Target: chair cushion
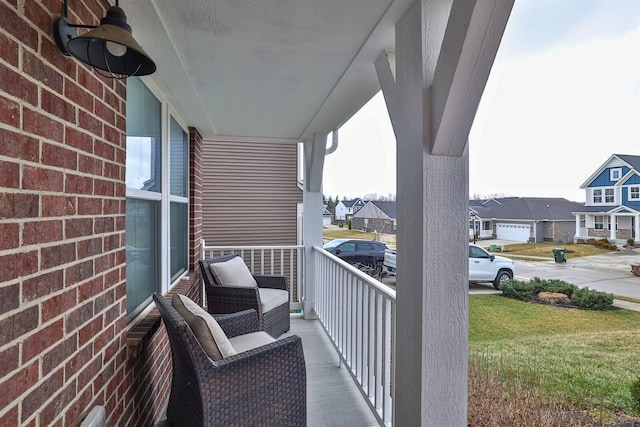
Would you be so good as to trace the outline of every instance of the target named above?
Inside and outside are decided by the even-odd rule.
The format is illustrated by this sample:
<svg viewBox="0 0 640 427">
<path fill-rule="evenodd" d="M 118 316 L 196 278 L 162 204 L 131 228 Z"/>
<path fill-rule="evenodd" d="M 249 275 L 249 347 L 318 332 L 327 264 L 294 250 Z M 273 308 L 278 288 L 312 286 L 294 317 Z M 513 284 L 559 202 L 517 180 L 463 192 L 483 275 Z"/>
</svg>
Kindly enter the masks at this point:
<svg viewBox="0 0 640 427">
<path fill-rule="evenodd" d="M 211 359 L 217 360 L 237 354 L 235 350 L 224 332 L 213 317 L 204 309 L 187 297 L 183 295 L 175 294 L 172 298 L 172 305 L 185 320 L 188 323 L 205 352 Z"/>
<path fill-rule="evenodd" d="M 265 288 L 259 288 L 258 290 L 260 297 L 261 307 L 262 313 L 266 313 L 279 306 L 288 302 L 289 298 L 288 291 L 279 289 Z"/>
<path fill-rule="evenodd" d="M 261 331 L 251 333 L 237 336 L 229 339 L 233 347 L 237 352 L 237 353 L 241 353 L 276 341 L 273 337 L 266 332 Z"/>
<path fill-rule="evenodd" d="M 210 267 L 211 271 L 217 283 L 222 286 L 239 287 L 257 287 L 257 282 L 247 267 L 241 257 L 235 257 L 225 262 L 210 263 Z"/>
</svg>

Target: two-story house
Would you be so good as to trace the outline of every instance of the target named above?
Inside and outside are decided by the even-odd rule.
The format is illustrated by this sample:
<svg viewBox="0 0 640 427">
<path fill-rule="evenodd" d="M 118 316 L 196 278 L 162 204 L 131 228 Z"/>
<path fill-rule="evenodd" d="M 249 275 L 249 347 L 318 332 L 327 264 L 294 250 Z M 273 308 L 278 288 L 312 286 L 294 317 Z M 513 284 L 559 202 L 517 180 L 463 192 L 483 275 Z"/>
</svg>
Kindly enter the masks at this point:
<svg viewBox="0 0 640 427">
<path fill-rule="evenodd" d="M 338 203 L 335 207 L 335 220 L 339 223 L 344 223 L 349 221 L 354 214 L 366 204 L 361 198 L 357 198 L 350 200 L 343 200 Z"/>
<path fill-rule="evenodd" d="M 586 191 L 585 207 L 575 212 L 576 228 L 575 240 L 596 238 L 597 239 L 606 238 L 613 242 L 622 243 L 631 238 L 638 242 L 640 234 L 640 156 L 632 155 L 613 154 L 610 158 L 599 167 L 580 187 Z"/>
</svg>

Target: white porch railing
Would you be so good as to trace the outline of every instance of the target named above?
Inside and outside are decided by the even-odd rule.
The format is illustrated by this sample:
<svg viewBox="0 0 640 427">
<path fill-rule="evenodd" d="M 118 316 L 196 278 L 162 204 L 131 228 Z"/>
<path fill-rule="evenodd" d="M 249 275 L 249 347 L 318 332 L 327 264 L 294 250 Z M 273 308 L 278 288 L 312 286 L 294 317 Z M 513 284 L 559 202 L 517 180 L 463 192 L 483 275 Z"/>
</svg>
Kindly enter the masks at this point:
<svg viewBox="0 0 640 427">
<path fill-rule="evenodd" d="M 303 268 L 304 264 L 304 247 L 300 245 L 249 246 L 205 246 L 205 240 L 201 240 L 201 260 L 226 255 L 237 254 L 242 257 L 253 274 L 260 275 L 277 275 L 286 276 L 290 293 L 290 306 L 292 310 L 301 310 Z"/>
<path fill-rule="evenodd" d="M 339 354 L 341 361 L 345 364 L 364 397 L 381 424 L 392 425 L 392 410 L 395 342 L 394 333 L 396 292 L 392 289 L 317 246 L 314 249 L 315 267 L 315 309 L 320 321 Z"/>
</svg>

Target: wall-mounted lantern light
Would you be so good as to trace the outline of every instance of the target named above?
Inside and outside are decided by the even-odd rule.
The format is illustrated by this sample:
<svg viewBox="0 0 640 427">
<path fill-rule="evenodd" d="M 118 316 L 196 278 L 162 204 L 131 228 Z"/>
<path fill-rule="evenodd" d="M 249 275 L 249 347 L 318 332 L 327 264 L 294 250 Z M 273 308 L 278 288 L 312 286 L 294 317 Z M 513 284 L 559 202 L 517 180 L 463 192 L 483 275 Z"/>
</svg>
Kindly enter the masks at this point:
<svg viewBox="0 0 640 427">
<path fill-rule="evenodd" d="M 105 77 L 120 79 L 132 76 L 140 76 L 152 74 L 157 70 L 154 62 L 133 37 L 131 26 L 127 24 L 127 20 L 123 10 L 118 6 L 118 2 L 108 10 L 105 17 L 101 19 L 99 26 L 78 24 L 71 24 L 67 17 L 68 13 L 67 0 L 64 0 L 63 16 L 55 19 L 53 25 L 53 36 L 58 47 L 64 55 L 72 56 L 96 69 L 98 73 Z M 77 28 L 91 28 L 91 30 L 77 37 Z M 107 74 L 100 72 L 100 70 L 107 72 Z"/>
</svg>

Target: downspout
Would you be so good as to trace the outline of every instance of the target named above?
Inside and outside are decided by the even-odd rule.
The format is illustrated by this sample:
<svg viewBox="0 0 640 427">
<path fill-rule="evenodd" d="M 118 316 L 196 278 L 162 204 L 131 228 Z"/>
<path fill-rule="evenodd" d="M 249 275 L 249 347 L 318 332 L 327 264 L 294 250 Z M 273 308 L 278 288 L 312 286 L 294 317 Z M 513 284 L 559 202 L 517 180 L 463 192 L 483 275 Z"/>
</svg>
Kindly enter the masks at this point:
<svg viewBox="0 0 640 427">
<path fill-rule="evenodd" d="M 339 141 L 338 132 L 339 128 L 337 128 L 332 131 L 332 143 L 330 147 L 326 148 L 325 152 L 325 156 L 331 154 L 337 150 Z"/>
</svg>

